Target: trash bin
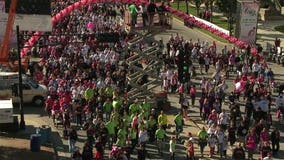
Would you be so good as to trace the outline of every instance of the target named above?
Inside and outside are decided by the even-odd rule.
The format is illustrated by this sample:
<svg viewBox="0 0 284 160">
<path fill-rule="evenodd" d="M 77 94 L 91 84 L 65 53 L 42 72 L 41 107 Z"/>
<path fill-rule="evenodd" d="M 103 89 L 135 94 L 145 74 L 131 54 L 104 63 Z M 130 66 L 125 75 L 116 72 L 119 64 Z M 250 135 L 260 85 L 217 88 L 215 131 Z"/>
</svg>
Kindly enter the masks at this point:
<svg viewBox="0 0 284 160">
<path fill-rule="evenodd" d="M 46 144 L 47 138 L 47 130 L 44 128 L 39 128 L 39 133 L 41 136 L 40 140 L 40 144 L 43 145 L 45 142 Z"/>
<path fill-rule="evenodd" d="M 31 152 L 39 152 L 40 150 L 40 149 L 41 143 L 40 145 L 41 141 L 40 143 L 41 137 L 41 135 L 39 134 L 32 134 L 30 137 L 30 148 Z"/>
<path fill-rule="evenodd" d="M 51 131 L 52 131 L 50 126 L 44 126 L 47 131 L 47 138 L 46 139 L 48 143 L 50 141 Z"/>
<path fill-rule="evenodd" d="M 49 141 L 51 133 L 51 127 L 46 125 L 43 125 L 39 130 L 39 134 L 41 134 L 41 144 L 43 144 Z"/>
</svg>

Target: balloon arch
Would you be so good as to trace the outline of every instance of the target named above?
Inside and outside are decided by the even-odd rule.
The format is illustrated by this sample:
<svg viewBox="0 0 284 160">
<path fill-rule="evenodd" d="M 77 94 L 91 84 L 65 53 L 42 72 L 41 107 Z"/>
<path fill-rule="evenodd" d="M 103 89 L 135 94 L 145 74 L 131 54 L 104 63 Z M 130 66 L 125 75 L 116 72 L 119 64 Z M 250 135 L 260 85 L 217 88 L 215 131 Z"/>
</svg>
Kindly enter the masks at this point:
<svg viewBox="0 0 284 160">
<path fill-rule="evenodd" d="M 235 44 L 237 47 L 241 48 L 245 47 L 245 48 L 249 47 L 247 43 L 242 41 L 235 37 L 229 35 L 209 25 L 202 22 L 203 21 L 196 20 L 193 16 L 189 15 L 186 14 L 178 10 L 174 9 L 169 6 L 167 6 L 168 11 L 173 14 L 187 21 L 189 21 L 196 26 L 209 31 L 214 34 L 222 38 L 227 40 L 231 43 Z M 150 2 L 147 0 L 81 0 L 70 5 L 62 10 L 58 13 L 52 17 L 52 21 L 53 25 L 62 20 L 67 16 L 73 11 L 77 9 L 86 5 L 97 3 L 134 3 L 139 4 L 144 3 L 148 4 Z M 34 34 L 25 44 L 25 46 L 33 46 L 43 32 L 38 31 L 34 33 Z M 30 48 L 25 48 L 21 50 L 21 56 L 25 56 L 30 50 Z M 257 54 L 257 50 L 254 48 L 252 48 L 250 53 Z"/>
</svg>

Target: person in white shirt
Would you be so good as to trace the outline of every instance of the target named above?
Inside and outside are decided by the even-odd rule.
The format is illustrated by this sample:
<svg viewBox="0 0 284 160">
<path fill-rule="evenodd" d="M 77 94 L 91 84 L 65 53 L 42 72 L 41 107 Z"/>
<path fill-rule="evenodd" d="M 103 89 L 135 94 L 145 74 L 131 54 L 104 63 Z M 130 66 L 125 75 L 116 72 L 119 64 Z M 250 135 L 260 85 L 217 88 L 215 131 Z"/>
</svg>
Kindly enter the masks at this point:
<svg viewBox="0 0 284 160">
<path fill-rule="evenodd" d="M 215 133 L 217 129 L 217 125 L 216 124 L 212 124 L 214 125 L 211 125 L 207 131 L 207 133 L 208 135 L 215 134 Z"/>
<path fill-rule="evenodd" d="M 215 147 L 217 143 L 217 139 L 215 135 L 214 134 L 210 134 L 209 138 L 208 136 L 208 142 L 207 140 L 208 144 L 209 148 L 210 146 L 210 151 L 209 155 L 210 159 L 214 154 L 215 150 Z"/>
<path fill-rule="evenodd" d="M 257 62 L 255 61 L 252 65 L 252 71 L 254 74 L 255 78 L 258 77 L 259 72 L 261 68 L 261 65 Z"/>
<path fill-rule="evenodd" d="M 220 124 L 223 129 L 226 129 L 226 127 L 229 121 L 229 117 L 225 110 L 226 109 L 222 109 L 222 112 L 219 114 L 218 119 L 218 124 Z"/>
<path fill-rule="evenodd" d="M 175 160 L 175 156 L 176 148 L 175 150 L 176 146 L 175 148 L 176 144 L 176 137 L 174 136 L 172 136 L 170 141 L 169 144 L 169 151 L 171 156 L 170 160 Z"/>
<path fill-rule="evenodd" d="M 142 130 L 139 131 L 138 140 L 139 144 L 144 147 L 145 147 L 146 143 L 148 140 L 149 139 L 147 130 L 143 127 Z"/>
<path fill-rule="evenodd" d="M 215 134 L 217 138 L 218 145 L 218 149 L 221 159 L 223 156 L 224 144 L 224 140 L 225 134 L 223 130 L 222 131 L 221 127 L 218 127 L 216 131 L 215 130 Z"/>
</svg>

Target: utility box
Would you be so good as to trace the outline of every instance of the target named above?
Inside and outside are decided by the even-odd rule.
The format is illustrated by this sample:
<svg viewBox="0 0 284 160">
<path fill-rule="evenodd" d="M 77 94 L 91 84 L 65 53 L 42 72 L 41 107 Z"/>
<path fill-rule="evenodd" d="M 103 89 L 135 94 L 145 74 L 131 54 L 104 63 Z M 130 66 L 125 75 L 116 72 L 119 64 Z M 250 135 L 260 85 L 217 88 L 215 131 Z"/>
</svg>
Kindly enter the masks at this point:
<svg viewBox="0 0 284 160">
<path fill-rule="evenodd" d="M 10 100 L 0 100 L 0 124 L 7 123 L 14 123 L 13 110 L 13 106 L 12 99 L 8 99 Z"/>
</svg>

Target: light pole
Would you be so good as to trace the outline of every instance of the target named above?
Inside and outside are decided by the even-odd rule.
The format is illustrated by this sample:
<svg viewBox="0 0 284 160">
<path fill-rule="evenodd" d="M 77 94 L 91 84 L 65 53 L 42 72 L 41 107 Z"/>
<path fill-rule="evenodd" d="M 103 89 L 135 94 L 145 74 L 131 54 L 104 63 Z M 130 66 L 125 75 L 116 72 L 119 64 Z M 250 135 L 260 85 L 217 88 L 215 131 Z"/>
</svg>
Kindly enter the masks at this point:
<svg viewBox="0 0 284 160">
<path fill-rule="evenodd" d="M 22 81 L 22 71 L 21 56 L 20 51 L 21 53 L 20 42 L 20 36 L 19 27 L 17 24 L 16 28 L 17 40 L 17 45 L 18 61 L 18 70 L 19 76 L 18 74 L 19 79 L 18 90 L 20 102 L 19 102 L 20 118 L 20 129 L 23 130 L 25 129 L 24 111 L 23 108 L 23 98 Z"/>
</svg>

